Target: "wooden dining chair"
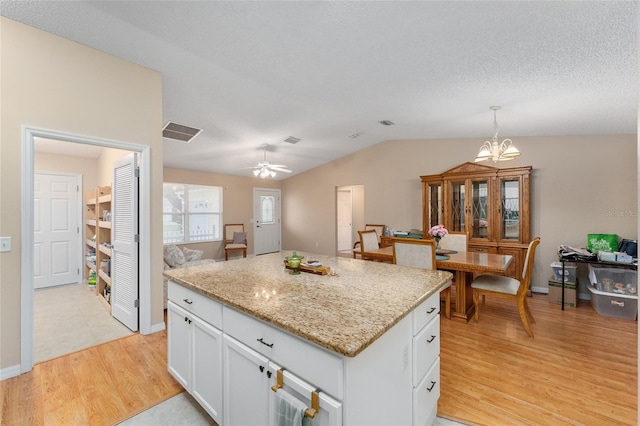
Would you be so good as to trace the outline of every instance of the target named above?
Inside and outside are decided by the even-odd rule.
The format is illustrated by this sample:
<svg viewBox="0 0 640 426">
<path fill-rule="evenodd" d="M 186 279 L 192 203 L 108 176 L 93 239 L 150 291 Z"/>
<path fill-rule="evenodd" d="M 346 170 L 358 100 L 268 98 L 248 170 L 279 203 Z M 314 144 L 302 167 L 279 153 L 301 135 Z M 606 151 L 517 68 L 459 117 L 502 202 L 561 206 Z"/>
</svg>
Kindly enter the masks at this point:
<svg viewBox="0 0 640 426">
<path fill-rule="evenodd" d="M 466 252 L 468 249 L 468 234 L 465 232 L 450 232 L 441 239 L 438 247 L 442 250 L 454 250 L 458 252 Z M 452 292 L 455 288 L 456 283 L 455 280 L 455 272 L 454 274 L 454 278 L 452 281 Z"/>
<path fill-rule="evenodd" d="M 393 252 L 393 263 L 399 265 L 415 267 L 432 270 L 437 269 L 436 264 L 436 254 L 435 241 L 432 239 L 410 239 L 403 238 L 392 240 Z M 451 317 L 451 282 L 445 288 L 441 290 L 441 294 L 445 299 L 445 315 L 449 320 Z"/>
<path fill-rule="evenodd" d="M 378 245 L 380 248 L 381 238 L 384 232 L 386 225 L 382 224 L 366 224 L 364 230 L 367 231 L 372 230 L 376 230 L 377 234 L 378 241 Z M 360 241 L 356 241 L 354 244 L 353 248 L 354 252 L 360 245 Z"/>
<path fill-rule="evenodd" d="M 525 259 L 522 275 L 522 279 L 518 280 L 510 277 L 493 275 L 481 275 L 474 279 L 471 284 L 475 308 L 474 318 L 477 322 L 479 318 L 480 302 L 480 294 L 485 302 L 485 295 L 512 299 L 516 301 L 519 314 L 522 323 L 526 331 L 530 337 L 535 337 L 528 322 L 527 317 L 535 324 L 535 321 L 528 306 L 527 293 L 530 286 L 535 256 L 535 251 L 540 242 L 540 238 L 536 237 L 530 242 Z"/>
<path fill-rule="evenodd" d="M 372 229 L 370 230 L 358 231 L 359 237 L 359 251 L 353 250 L 353 258 L 356 258 L 358 253 L 362 259 L 367 261 L 366 256 L 364 253 L 368 251 L 377 250 L 379 247 L 379 242 L 376 230 Z"/>
<path fill-rule="evenodd" d="M 467 244 L 468 238 L 467 233 L 452 233 L 454 232 L 448 234 L 441 238 L 439 245 L 440 249 L 449 250 L 454 250 L 458 252 L 467 252 Z"/>
<path fill-rule="evenodd" d="M 225 246 L 225 260 L 228 260 L 228 253 L 235 251 L 243 251 L 243 257 L 247 257 L 247 245 L 246 234 L 244 231 L 244 224 L 224 224 Z"/>
</svg>

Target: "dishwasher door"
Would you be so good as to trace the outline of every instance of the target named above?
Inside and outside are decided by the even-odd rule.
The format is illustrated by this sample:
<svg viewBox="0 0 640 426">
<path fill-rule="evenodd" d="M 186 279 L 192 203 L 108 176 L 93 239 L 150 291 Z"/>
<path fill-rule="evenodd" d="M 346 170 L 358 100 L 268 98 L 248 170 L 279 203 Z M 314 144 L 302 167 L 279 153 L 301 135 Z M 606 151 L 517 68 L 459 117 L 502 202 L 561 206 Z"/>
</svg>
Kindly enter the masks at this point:
<svg viewBox="0 0 640 426">
<path fill-rule="evenodd" d="M 316 426 L 337 426 L 342 425 L 342 403 L 319 390 L 319 410 L 313 419 L 312 425 Z M 285 369 L 283 373 L 283 389 L 304 403 L 310 409 L 312 392 L 317 390 L 314 386 L 304 381 L 295 375 L 289 372 Z M 274 426 L 275 418 L 276 393 L 270 389 L 269 394 L 269 426 Z M 277 381 L 277 371 L 282 367 L 270 361 L 268 368 L 270 374 L 269 383 L 270 387 L 276 385 Z"/>
</svg>

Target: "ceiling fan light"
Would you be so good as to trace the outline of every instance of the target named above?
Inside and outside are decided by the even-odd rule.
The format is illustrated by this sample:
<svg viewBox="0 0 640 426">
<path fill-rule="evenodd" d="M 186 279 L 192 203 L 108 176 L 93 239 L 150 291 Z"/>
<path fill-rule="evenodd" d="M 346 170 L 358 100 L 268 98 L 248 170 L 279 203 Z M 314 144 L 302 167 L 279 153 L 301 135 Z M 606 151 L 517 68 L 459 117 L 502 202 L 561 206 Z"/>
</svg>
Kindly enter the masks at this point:
<svg viewBox="0 0 640 426">
<path fill-rule="evenodd" d="M 270 175 L 273 179 L 276 175 L 276 172 L 272 170 L 270 171 Z"/>
<path fill-rule="evenodd" d="M 255 175 L 256 177 L 260 174 L 260 170 L 258 169 L 257 169 L 253 170 L 254 177 Z"/>
</svg>

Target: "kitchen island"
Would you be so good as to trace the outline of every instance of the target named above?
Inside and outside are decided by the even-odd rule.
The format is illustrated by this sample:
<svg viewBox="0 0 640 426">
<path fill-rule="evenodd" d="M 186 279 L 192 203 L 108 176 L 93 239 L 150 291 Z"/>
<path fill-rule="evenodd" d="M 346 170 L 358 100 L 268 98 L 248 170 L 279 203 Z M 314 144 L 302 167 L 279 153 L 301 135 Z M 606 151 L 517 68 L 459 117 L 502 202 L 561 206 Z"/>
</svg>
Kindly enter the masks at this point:
<svg viewBox="0 0 640 426">
<path fill-rule="evenodd" d="M 164 272 L 169 279 L 169 370 L 220 424 L 263 424 L 272 421 L 274 391 L 279 380 L 283 388 L 318 410 L 313 424 L 424 424 L 435 416 L 439 391 L 439 292 L 450 283 L 452 275 L 444 271 L 431 271 L 388 264 L 302 253 L 306 261 L 313 257 L 337 272 L 337 276 L 306 273 L 293 275 L 284 266 L 284 259 L 290 251 Z M 423 387 L 429 398 L 420 396 Z"/>
</svg>

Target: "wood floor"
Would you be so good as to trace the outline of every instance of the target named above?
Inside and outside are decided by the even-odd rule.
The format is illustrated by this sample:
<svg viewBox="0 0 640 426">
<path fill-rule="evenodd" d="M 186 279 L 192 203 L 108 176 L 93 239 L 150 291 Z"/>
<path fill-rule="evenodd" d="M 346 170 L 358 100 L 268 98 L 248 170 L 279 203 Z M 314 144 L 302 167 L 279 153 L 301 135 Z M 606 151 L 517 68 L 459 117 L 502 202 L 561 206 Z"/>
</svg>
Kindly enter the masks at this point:
<svg viewBox="0 0 640 426">
<path fill-rule="evenodd" d="M 183 388 L 167 372 L 167 353 L 166 330 L 145 336 L 136 334 L 37 364 L 31 372 L 0 382 L 0 424 L 13 426 L 24 425 L 111 425 L 182 392 Z"/>
<path fill-rule="evenodd" d="M 598 316 L 586 301 L 579 308 L 562 311 L 558 305 L 547 303 L 546 296 L 534 295 L 529 301 L 536 323 L 531 326 L 536 338 L 527 337 L 513 304 L 487 297 L 478 322 L 461 323 L 441 318 L 441 395 L 438 408 L 438 416 L 476 425 L 637 425 L 637 322 Z M 137 334 L 36 365 L 32 372 L 0 382 L 0 425 L 111 425 L 182 391 L 166 370 L 166 331 L 146 336 Z"/>
<path fill-rule="evenodd" d="M 535 294 L 528 300 L 536 322 L 532 326 L 535 337 L 529 338 L 520 322 L 514 303 L 488 297 L 480 312 L 479 322 L 461 323 L 441 318 L 441 393 L 437 415 L 470 424 L 488 425 L 637 425 L 638 360 L 637 356 L 638 322 L 600 316 L 591 307 L 589 301 L 580 301 L 578 308 L 567 308 L 563 312 L 558 305 L 549 303 L 544 295 Z"/>
</svg>

